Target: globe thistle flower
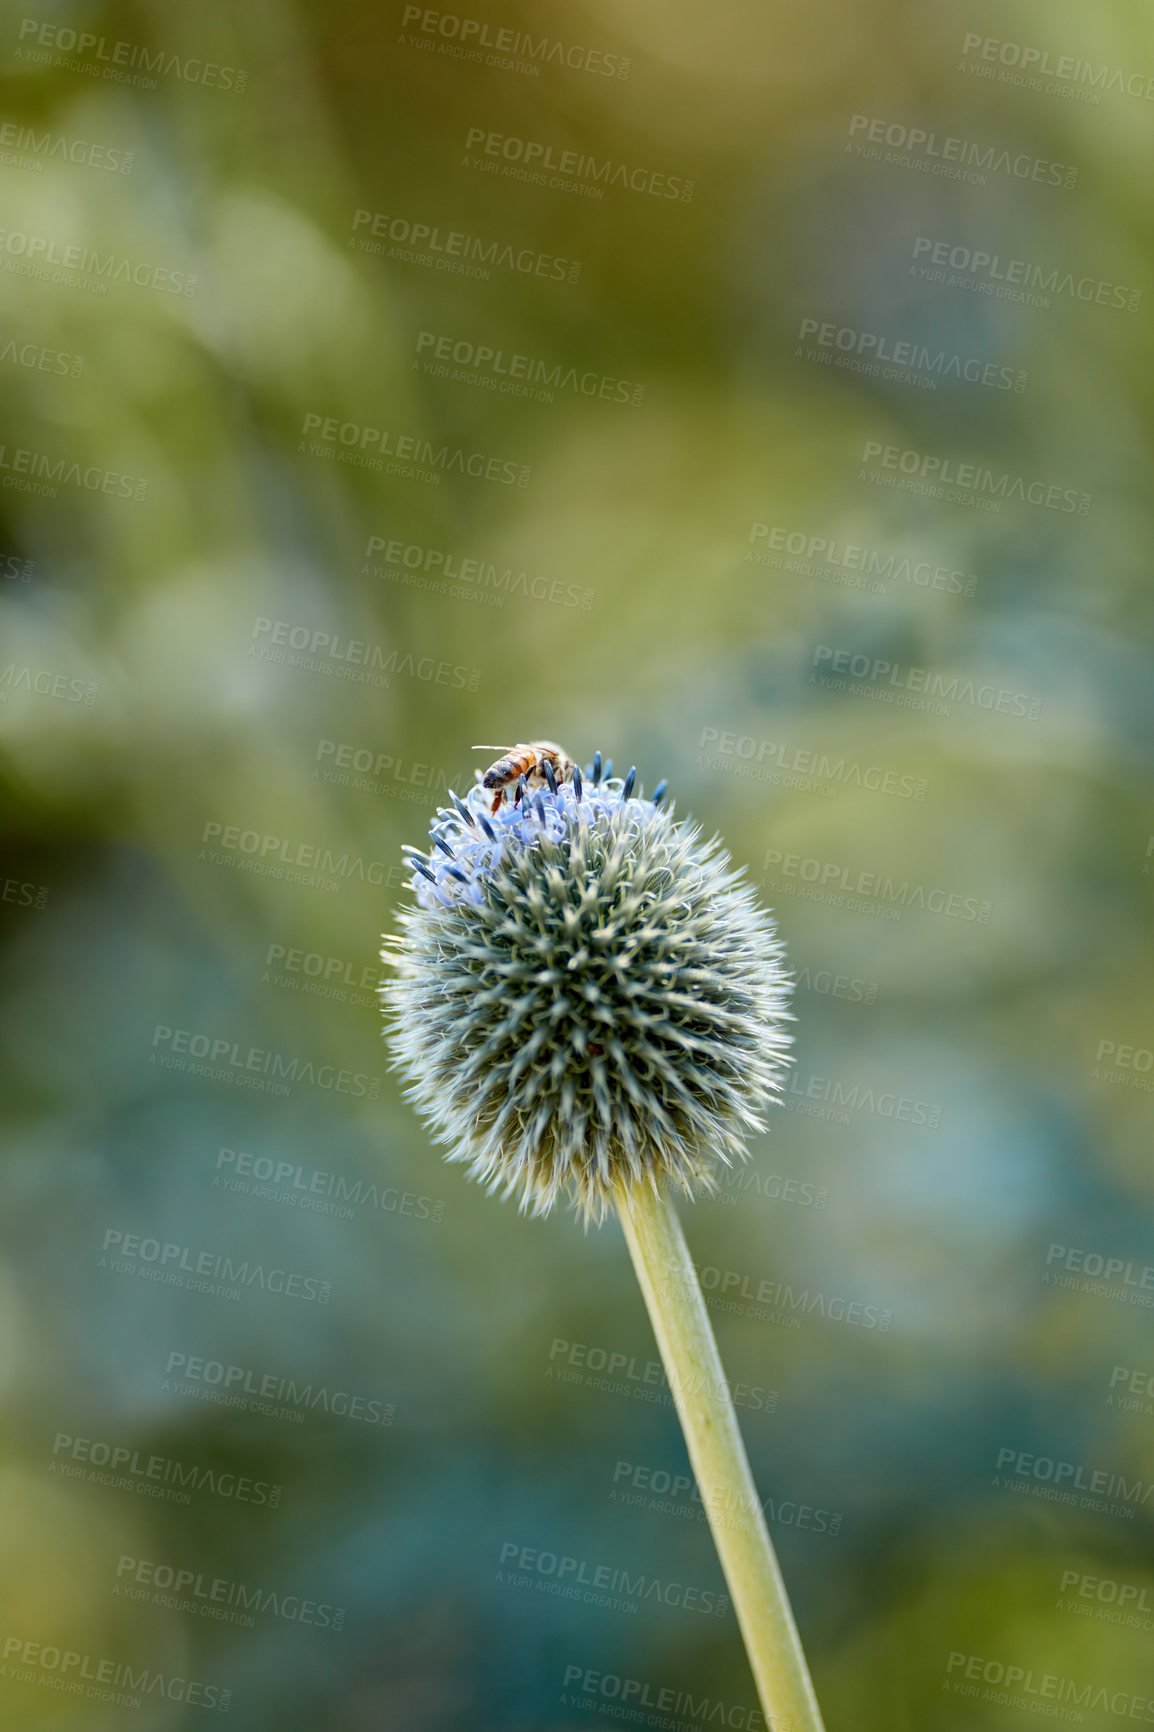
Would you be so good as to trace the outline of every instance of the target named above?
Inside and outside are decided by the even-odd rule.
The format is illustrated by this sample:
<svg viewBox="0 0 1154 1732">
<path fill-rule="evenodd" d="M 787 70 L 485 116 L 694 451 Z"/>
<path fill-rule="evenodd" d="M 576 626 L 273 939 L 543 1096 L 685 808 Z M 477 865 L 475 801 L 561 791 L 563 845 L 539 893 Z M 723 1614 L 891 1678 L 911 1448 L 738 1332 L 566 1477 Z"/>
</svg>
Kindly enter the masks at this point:
<svg viewBox="0 0 1154 1732">
<path fill-rule="evenodd" d="M 585 776 L 549 741 L 513 749 L 464 800 L 453 793 L 430 830 L 431 850 L 409 849 L 415 905 L 400 912 L 402 931 L 380 953 L 396 972 L 382 989 L 395 1065 L 407 1075 L 407 1092 L 444 1146 L 492 1191 L 519 1198 L 522 1209 L 543 1215 L 565 1194 L 589 1224 L 615 1206 L 650 1317 L 765 1713 L 775 1732 L 823 1732 L 820 1711 L 747 1459 L 703 1296 L 669 1191 L 713 1189 L 718 1165 L 746 1158 L 745 1133 L 762 1127 L 761 1108 L 777 1093 L 785 1061 L 788 982 L 773 923 L 716 838 L 708 840 L 663 803 L 664 783 L 646 800 L 632 770 L 622 781 L 596 756 Z M 523 775 L 511 802 L 500 790 L 522 761 L 544 786 L 532 795 Z"/>
<path fill-rule="evenodd" d="M 519 1198 L 521 1209 L 544 1215 L 563 1195 L 595 1222 L 621 1193 L 664 1179 L 685 1193 L 715 1189 L 717 1166 L 746 1158 L 746 1134 L 764 1128 L 759 1109 L 777 1092 L 785 1060 L 788 981 L 772 921 L 717 839 L 707 840 L 663 803 L 664 783 L 649 800 L 636 787 L 636 772 L 615 779 L 598 754 L 589 772 L 507 801 L 493 813 L 480 785 L 437 814 L 429 852 L 409 850 L 417 906 L 401 913 L 402 934 L 382 955 L 398 972 L 382 993 L 391 1016 L 394 1062 L 408 1077 L 407 1093 L 450 1153 L 491 1190 Z"/>
</svg>

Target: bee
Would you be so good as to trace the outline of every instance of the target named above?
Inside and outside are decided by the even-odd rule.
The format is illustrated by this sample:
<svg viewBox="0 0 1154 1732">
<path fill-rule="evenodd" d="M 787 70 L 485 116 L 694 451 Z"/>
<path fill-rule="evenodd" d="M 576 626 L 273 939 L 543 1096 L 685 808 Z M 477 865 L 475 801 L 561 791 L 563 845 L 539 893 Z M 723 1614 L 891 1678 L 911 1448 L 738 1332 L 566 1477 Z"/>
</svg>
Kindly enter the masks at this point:
<svg viewBox="0 0 1154 1732">
<path fill-rule="evenodd" d="M 509 748 L 481 745 L 472 749 L 497 751 L 504 754 L 482 775 L 482 787 L 494 795 L 491 811 L 494 815 L 501 805 L 511 784 L 518 784 L 514 799 L 515 805 L 521 799 L 520 778 L 524 777 L 527 789 L 542 789 L 549 785 L 550 773 L 555 784 L 572 779 L 574 763 L 556 742 L 539 740 L 531 743 L 520 743 Z"/>
</svg>

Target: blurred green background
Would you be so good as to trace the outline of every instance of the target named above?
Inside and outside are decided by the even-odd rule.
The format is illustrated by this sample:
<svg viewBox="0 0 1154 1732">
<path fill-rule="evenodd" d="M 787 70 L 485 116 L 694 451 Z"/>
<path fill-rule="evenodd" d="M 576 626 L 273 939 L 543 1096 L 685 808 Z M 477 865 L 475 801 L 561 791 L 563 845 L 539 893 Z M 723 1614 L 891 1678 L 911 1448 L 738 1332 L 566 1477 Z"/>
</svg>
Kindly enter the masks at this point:
<svg viewBox="0 0 1154 1732">
<path fill-rule="evenodd" d="M 831 1732 L 1022 1727 L 1036 1710 L 1095 1727 L 1154 1717 L 1154 1345 L 1149 584 L 1154 22 L 1140 6 L 513 0 L 462 9 L 202 3 L 9 8 L 0 27 L 0 266 L 4 1135 L 0 1355 L 5 1401 L 1 1723 L 22 1732 L 194 1727 L 224 1708 L 251 1732 L 760 1725 L 733 1616 L 682 1608 L 722 1590 L 673 1414 L 646 1368 L 657 1355 L 617 1228 L 526 1222 L 443 1165 L 387 1075 L 373 988 L 402 887 L 398 850 L 474 772 L 473 742 L 548 737 L 658 779 L 763 882 L 800 982 L 791 1091 L 740 1182 L 685 1214 Z M 662 1586 L 613 1608 L 556 1593 L 558 1558 Z"/>
</svg>

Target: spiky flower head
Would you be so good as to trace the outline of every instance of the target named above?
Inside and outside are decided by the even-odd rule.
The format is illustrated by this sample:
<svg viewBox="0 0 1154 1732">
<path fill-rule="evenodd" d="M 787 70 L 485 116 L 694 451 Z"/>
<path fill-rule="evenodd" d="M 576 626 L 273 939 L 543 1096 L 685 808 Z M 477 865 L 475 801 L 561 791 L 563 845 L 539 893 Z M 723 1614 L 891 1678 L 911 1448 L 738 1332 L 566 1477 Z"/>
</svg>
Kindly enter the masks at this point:
<svg viewBox="0 0 1154 1732">
<path fill-rule="evenodd" d="M 397 972 L 382 988 L 394 1066 L 407 1076 L 406 1092 L 448 1151 L 491 1190 L 519 1197 L 521 1207 L 543 1215 L 564 1195 L 592 1221 L 632 1186 L 667 1181 L 689 1194 L 716 1188 L 716 1166 L 747 1158 L 745 1132 L 762 1129 L 761 1108 L 778 1091 L 785 1062 L 788 982 L 772 920 L 721 845 L 663 805 L 664 783 L 650 800 L 635 791 L 635 772 L 616 780 L 597 754 L 591 769 L 541 793 L 509 801 L 490 815 L 488 797 L 478 787 L 437 814 L 430 853 L 409 849 L 417 905 L 400 911 L 401 933 L 380 952 Z"/>
</svg>

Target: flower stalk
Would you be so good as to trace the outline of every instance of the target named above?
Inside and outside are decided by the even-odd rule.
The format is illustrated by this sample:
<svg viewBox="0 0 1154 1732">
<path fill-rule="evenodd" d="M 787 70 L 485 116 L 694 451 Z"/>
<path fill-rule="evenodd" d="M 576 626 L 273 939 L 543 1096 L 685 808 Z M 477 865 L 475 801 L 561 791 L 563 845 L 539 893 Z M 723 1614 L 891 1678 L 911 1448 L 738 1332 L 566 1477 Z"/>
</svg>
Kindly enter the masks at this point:
<svg viewBox="0 0 1154 1732">
<path fill-rule="evenodd" d="M 639 1185 L 620 1195 L 617 1210 L 678 1412 L 696 1482 L 708 1519 L 768 1725 L 776 1732 L 823 1732 L 823 1723 L 802 1646 L 756 1490 L 697 1275 L 672 1200 L 649 1186 Z"/>
<path fill-rule="evenodd" d="M 618 780 L 597 753 L 584 775 L 558 747 L 550 746 L 535 792 L 522 773 L 512 800 L 479 785 L 437 812 L 427 851 L 409 849 L 415 904 L 399 912 L 402 930 L 381 953 L 395 973 L 382 990 L 395 1066 L 406 1074 L 408 1095 L 447 1152 L 486 1187 L 541 1215 L 566 1198 L 589 1225 L 617 1210 L 641 1286 L 771 1732 L 823 1732 L 820 1712 L 747 1460 L 703 1297 L 670 1196 L 715 1191 L 719 1169 L 747 1159 L 746 1135 L 763 1127 L 759 1109 L 778 1094 L 786 1060 L 789 982 L 772 919 L 718 840 L 675 818 L 661 786 L 646 800 L 633 772 Z M 517 746 L 517 762 L 535 762 L 539 747 Z"/>
</svg>

